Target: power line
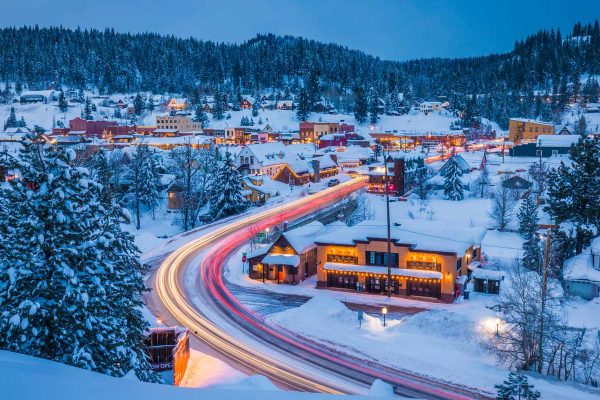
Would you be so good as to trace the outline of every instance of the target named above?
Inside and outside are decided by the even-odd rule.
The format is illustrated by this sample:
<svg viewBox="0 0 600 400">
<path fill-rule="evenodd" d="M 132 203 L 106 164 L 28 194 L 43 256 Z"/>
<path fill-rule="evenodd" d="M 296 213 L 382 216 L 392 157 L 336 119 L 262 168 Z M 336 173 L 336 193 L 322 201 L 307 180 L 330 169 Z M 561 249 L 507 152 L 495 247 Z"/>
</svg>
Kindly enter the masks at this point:
<svg viewBox="0 0 600 400">
<path fill-rule="evenodd" d="M 468 244 L 472 244 L 472 242 L 468 241 L 445 237 L 437 235 L 429 234 L 421 232 L 414 231 L 403 228 L 401 228 L 403 231 L 428 237 L 456 242 L 461 243 Z M 504 249 L 517 250 L 522 250 L 522 248 L 518 248 L 506 246 L 489 245 L 485 247 L 491 247 Z M 379 224 L 360 224 L 361 227 L 385 227 L 385 225 Z"/>
</svg>

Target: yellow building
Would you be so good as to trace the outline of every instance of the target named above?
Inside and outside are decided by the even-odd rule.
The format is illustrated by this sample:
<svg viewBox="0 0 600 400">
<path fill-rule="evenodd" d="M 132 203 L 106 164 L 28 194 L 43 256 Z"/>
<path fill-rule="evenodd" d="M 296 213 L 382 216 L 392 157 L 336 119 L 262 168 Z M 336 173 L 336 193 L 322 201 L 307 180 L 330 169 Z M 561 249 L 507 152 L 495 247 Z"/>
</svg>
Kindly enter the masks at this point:
<svg viewBox="0 0 600 400">
<path fill-rule="evenodd" d="M 156 121 L 157 129 L 160 130 L 178 131 L 180 133 L 197 133 L 201 132 L 202 128 L 202 124 L 199 122 L 194 122 L 189 118 L 185 116 L 175 115 L 176 116 L 165 115 L 163 116 L 157 116 Z"/>
<path fill-rule="evenodd" d="M 181 98 L 171 98 L 171 99 L 167 104 L 167 108 L 171 111 L 183 111 L 188 109 L 189 107 L 189 103 L 187 99 Z"/>
<path fill-rule="evenodd" d="M 393 226 L 391 236 L 392 294 L 402 296 L 414 296 L 452 302 L 460 294 L 462 281 L 459 277 L 467 275 L 469 263 L 480 259 L 480 242 L 485 232 L 481 229 L 442 227 L 433 222 L 421 221 L 417 225 L 407 220 L 408 227 Z M 315 239 L 317 246 L 317 287 L 381 294 L 387 294 L 387 238 L 385 226 L 375 226 L 371 220 L 351 227 L 341 229 Z"/>
<path fill-rule="evenodd" d="M 515 144 L 519 144 L 525 142 L 532 142 L 537 140 L 538 135 L 551 135 L 555 134 L 555 129 L 552 123 L 537 121 L 529 119 L 517 118 L 511 118 L 509 121 L 509 140 Z"/>
</svg>

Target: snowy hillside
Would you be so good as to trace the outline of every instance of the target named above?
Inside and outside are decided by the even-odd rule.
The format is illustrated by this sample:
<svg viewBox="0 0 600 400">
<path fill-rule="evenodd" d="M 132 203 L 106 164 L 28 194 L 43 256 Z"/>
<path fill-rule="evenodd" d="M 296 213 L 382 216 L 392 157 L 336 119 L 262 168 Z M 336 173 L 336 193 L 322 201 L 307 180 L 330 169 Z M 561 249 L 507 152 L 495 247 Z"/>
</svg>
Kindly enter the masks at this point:
<svg viewBox="0 0 600 400">
<path fill-rule="evenodd" d="M 358 132 L 367 132 L 371 130 L 378 132 L 386 131 L 427 132 L 450 132 L 450 124 L 458 119 L 449 112 L 443 111 L 431 113 L 427 115 L 419 112 L 412 112 L 408 114 L 399 116 L 381 115 L 377 124 L 373 127 L 368 123 L 360 124 L 356 122 L 353 114 L 341 114 L 311 113 L 308 119 L 312 121 L 335 122 L 343 121 L 348 124 L 353 124 Z M 60 121 L 67 127 L 70 119 L 80 116 L 83 104 L 71 103 L 65 113 L 60 112 L 55 101 L 47 104 L 42 103 L 28 104 L 13 103 L 0 106 L 0 124 L 8 119 L 11 107 L 15 108 L 17 119 L 23 117 L 30 128 L 37 124 L 49 131 L 54 124 Z M 260 110 L 257 117 L 252 117 L 252 110 L 242 110 L 238 111 L 229 111 L 224 114 L 232 117 L 219 120 L 212 119 L 212 114 L 207 114 L 211 119 L 208 125 L 209 128 L 239 127 L 242 117 L 252 118 L 255 124 L 252 128 L 264 128 L 267 124 L 277 131 L 297 131 L 299 127 L 299 122 L 295 111 L 277 110 Z M 93 100 L 98 110 L 94 113 L 95 119 L 107 118 L 124 124 L 131 123 L 131 118 L 114 118 L 115 109 L 101 106 L 99 100 Z M 156 116 L 167 113 L 156 110 L 150 113 L 146 112 L 136 122 L 140 125 L 156 125 Z M 499 132 L 501 130 L 497 124 L 492 123 L 492 128 Z M 114 99 L 124 97 L 115 95 Z M 123 117 L 127 114 L 124 110 Z"/>
<path fill-rule="evenodd" d="M 323 399 L 337 399 L 337 396 L 329 395 L 279 391 L 266 378 L 259 376 L 250 377 L 236 384 L 202 389 L 193 389 L 138 382 L 136 378 L 116 378 L 37 358 L 4 351 L 0 351 L 0 397 L 4 400 L 32 400 L 47 399 L 78 400 L 85 399 L 89 400 L 122 399 L 169 400 L 214 399 L 222 400 L 255 399 L 268 400 L 283 399 L 296 400 Z M 355 399 L 368 398 L 363 396 L 354 396 Z"/>
</svg>

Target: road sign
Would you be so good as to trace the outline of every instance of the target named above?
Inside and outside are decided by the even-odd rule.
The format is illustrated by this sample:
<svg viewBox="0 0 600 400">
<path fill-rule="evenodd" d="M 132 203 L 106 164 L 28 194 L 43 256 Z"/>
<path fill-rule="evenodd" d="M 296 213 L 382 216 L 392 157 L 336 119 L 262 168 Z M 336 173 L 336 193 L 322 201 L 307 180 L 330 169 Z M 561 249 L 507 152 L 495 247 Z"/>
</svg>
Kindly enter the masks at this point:
<svg viewBox="0 0 600 400">
<path fill-rule="evenodd" d="M 362 326 L 362 321 L 364 318 L 364 312 L 361 310 L 359 310 L 357 316 L 358 316 L 359 328 Z"/>
<path fill-rule="evenodd" d="M 242 260 L 242 262 L 246 262 L 247 260 L 247 256 L 245 255 L 243 255 Z"/>
</svg>

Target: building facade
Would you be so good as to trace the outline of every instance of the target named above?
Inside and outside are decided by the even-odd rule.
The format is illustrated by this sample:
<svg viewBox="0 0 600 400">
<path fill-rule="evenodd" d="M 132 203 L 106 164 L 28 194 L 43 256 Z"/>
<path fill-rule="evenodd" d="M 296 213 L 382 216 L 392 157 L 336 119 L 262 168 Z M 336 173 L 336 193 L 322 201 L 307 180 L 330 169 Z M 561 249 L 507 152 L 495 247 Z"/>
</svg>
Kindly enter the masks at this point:
<svg viewBox="0 0 600 400">
<path fill-rule="evenodd" d="M 392 280 L 388 285 L 387 252 L 387 243 L 385 227 L 375 227 L 361 223 L 349 228 L 344 228 L 316 239 L 318 268 L 317 277 L 317 287 L 323 288 L 349 290 L 377 294 L 386 294 L 390 286 L 392 294 L 399 296 L 413 296 L 439 300 L 450 303 L 460 294 L 459 277 L 467 275 L 469 264 L 480 257 L 479 242 L 483 236 L 484 231 L 470 230 L 457 231 L 449 235 L 448 228 L 444 230 L 446 236 L 464 240 L 453 242 L 443 239 L 433 240 L 427 236 L 438 230 L 429 222 L 405 230 L 401 227 L 392 227 L 392 246 L 390 259 Z M 429 228 L 434 228 L 433 232 L 428 233 Z"/>
<path fill-rule="evenodd" d="M 539 135 L 555 135 L 555 128 L 553 124 L 529 119 L 517 118 L 511 118 L 509 121 L 509 140 L 516 144 L 532 142 L 536 141 Z"/>
<path fill-rule="evenodd" d="M 156 116 L 156 128 L 160 130 L 178 131 L 180 133 L 202 132 L 202 125 L 200 122 L 196 122 L 185 116 L 177 115 L 172 116 L 170 115 L 166 115 L 162 116 Z"/>
<path fill-rule="evenodd" d="M 301 122 L 299 127 L 300 133 L 300 140 L 303 142 L 314 142 L 318 140 L 321 136 L 330 134 L 339 133 L 339 123 L 310 122 L 304 121 L 306 122 Z"/>
</svg>

